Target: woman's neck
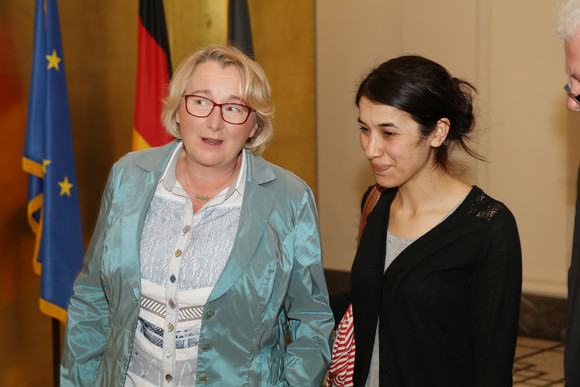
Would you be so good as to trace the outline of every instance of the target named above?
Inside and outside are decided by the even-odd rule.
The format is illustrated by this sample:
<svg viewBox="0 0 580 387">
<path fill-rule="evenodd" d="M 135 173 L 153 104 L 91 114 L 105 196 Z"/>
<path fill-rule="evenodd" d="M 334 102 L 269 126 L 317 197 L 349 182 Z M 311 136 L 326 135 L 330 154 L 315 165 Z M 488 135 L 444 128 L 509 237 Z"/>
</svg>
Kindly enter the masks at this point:
<svg viewBox="0 0 580 387">
<path fill-rule="evenodd" d="M 178 161 L 178 179 L 191 197 L 191 194 L 207 196 L 211 198 L 220 192 L 225 188 L 230 186 L 237 176 L 242 163 L 242 153 L 238 156 L 233 164 L 226 168 L 205 167 L 196 163 L 192 163 L 188 157 L 187 153 L 184 149 Z"/>
<path fill-rule="evenodd" d="M 463 197 L 471 188 L 470 186 L 452 174 L 439 168 L 434 170 L 422 179 L 408 182 L 399 187 L 395 200 L 401 208 L 405 208 L 409 211 L 421 211 L 421 209 L 426 209 L 435 207 L 439 207 L 447 201 L 455 201 L 455 198 Z"/>
<path fill-rule="evenodd" d="M 440 170 L 430 174 L 428 178 L 417 181 L 409 182 L 399 188 L 390 209 L 389 231 L 394 235 L 406 238 L 414 238 L 419 237 L 437 225 L 470 191 L 471 187 L 450 173 Z"/>
</svg>

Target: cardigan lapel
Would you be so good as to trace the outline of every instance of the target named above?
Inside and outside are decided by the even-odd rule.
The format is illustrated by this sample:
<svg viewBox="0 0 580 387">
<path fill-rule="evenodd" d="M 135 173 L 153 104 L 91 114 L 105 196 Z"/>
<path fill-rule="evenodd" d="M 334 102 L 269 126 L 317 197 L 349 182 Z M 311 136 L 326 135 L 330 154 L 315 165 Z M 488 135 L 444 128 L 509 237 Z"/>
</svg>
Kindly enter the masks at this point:
<svg viewBox="0 0 580 387">
<path fill-rule="evenodd" d="M 389 190 L 382 194 L 374 209 L 367 217 L 367 222 L 362 234 L 360 243 L 362 256 L 366 257 L 366 264 L 372 266 L 372 271 L 384 272 L 386 241 L 386 235 L 390 212 L 390 207 L 395 191 Z"/>
<path fill-rule="evenodd" d="M 450 239 L 443 237 L 449 233 L 451 229 L 454 229 L 453 235 L 458 238 L 463 234 L 469 234 L 474 230 L 464 221 L 468 218 L 462 216 L 469 208 L 472 204 L 476 196 L 482 192 L 478 187 L 473 187 L 460 205 L 444 220 L 416 240 L 404 250 L 398 256 L 387 269 L 384 275 L 385 281 L 393 281 L 392 286 L 398 286 L 404 277 L 399 275 L 395 281 L 395 275 L 412 270 L 417 265 L 433 254 L 433 252 L 443 248 L 449 241 Z"/>
<path fill-rule="evenodd" d="M 393 274 L 414 267 L 433 252 L 448 243 L 446 239 L 440 237 L 448 232 L 452 228 L 458 229 L 459 234 L 472 232 L 463 222 L 456 219 L 463 219 L 462 214 L 469 210 L 475 199 L 482 191 L 477 187 L 473 187 L 459 207 L 444 220 L 415 241 L 404 250 L 400 254 L 391 264 L 384 273 L 384 279 L 391 278 Z M 395 196 L 396 189 L 390 189 L 383 193 L 374 210 L 368 215 L 367 224 L 361 236 L 360 246 L 357 256 L 361 256 L 360 260 L 366 270 L 384 271 L 384 263 L 386 251 L 386 237 L 391 203 Z M 367 285 L 374 286 L 374 282 Z"/>
<path fill-rule="evenodd" d="M 357 348 L 357 355 L 355 359 L 355 369 L 353 378 L 355 385 L 363 385 L 370 366 L 371 356 L 383 291 L 382 287 L 386 284 L 391 287 L 398 287 L 407 272 L 411 271 L 414 267 L 424 260 L 435 250 L 439 249 L 447 243 L 447 239 L 440 237 L 453 228 L 457 229 L 459 233 L 469 233 L 472 229 L 463 222 L 457 221 L 473 202 L 475 197 L 482 191 L 475 186 L 462 203 L 449 217 L 412 243 L 394 260 L 388 268 L 384 271 L 386 248 L 386 238 L 391 204 L 395 196 L 397 189 L 390 189 L 384 192 L 373 210 L 368 216 L 366 226 L 361 236 L 361 242 L 355 258 L 351 278 L 351 285 L 353 300 L 353 313 L 355 321 L 355 340 Z M 365 317 L 358 320 L 356 315 Z M 359 282 L 353 282 L 360 278 Z"/>
<path fill-rule="evenodd" d="M 276 197 L 275 192 L 260 185 L 276 178 L 271 168 L 260 157 L 248 154 L 248 170 L 241 212 L 239 225 L 232 251 L 222 273 L 209 297 L 208 302 L 218 298 L 228 291 L 242 274 L 253 257 L 273 208 Z"/>
<path fill-rule="evenodd" d="M 357 355 L 355 359 L 355 369 L 353 378 L 356 385 L 363 385 L 370 366 L 372 348 L 374 341 L 379 312 L 385 257 L 385 238 L 391 201 L 394 196 L 393 190 L 387 190 L 381 194 L 380 198 L 373 210 L 367 217 L 366 225 L 362 233 L 359 247 L 356 254 L 351 276 L 351 285 L 353 312 L 355 323 L 354 333 L 357 350 Z"/>
</svg>

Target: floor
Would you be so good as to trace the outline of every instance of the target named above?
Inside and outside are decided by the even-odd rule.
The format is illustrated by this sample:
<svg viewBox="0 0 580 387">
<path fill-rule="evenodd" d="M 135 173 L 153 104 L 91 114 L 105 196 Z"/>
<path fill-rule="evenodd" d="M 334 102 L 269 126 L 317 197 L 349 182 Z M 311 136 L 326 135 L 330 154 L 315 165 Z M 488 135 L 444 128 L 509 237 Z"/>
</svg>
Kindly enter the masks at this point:
<svg viewBox="0 0 580 387">
<path fill-rule="evenodd" d="M 565 386 L 563 366 L 564 346 L 562 342 L 538 339 L 519 336 L 518 341 L 514 365 L 514 386 L 522 387 L 525 386 Z"/>
</svg>

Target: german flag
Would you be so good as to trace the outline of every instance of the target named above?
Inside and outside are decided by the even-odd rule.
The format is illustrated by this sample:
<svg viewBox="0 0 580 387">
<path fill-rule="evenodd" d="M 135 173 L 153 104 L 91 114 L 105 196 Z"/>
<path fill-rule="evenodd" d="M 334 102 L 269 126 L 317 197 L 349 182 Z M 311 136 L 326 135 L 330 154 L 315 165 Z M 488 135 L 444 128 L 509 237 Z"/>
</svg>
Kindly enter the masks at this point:
<svg viewBox="0 0 580 387">
<path fill-rule="evenodd" d="M 161 115 L 163 106 L 162 102 L 166 95 L 172 69 L 163 4 L 162 0 L 139 0 L 138 55 L 137 81 L 134 126 L 133 131 L 133 150 L 140 150 L 163 145 L 171 141 L 172 137 L 167 134 L 161 122 Z"/>
</svg>

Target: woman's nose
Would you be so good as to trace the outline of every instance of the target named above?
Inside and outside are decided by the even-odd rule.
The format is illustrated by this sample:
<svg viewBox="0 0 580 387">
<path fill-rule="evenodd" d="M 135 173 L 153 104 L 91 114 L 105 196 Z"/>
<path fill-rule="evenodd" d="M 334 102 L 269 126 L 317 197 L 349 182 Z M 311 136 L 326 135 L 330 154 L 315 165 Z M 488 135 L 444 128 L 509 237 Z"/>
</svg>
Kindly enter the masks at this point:
<svg viewBox="0 0 580 387">
<path fill-rule="evenodd" d="M 207 118 L 208 122 L 208 126 L 213 130 L 218 130 L 222 128 L 224 124 L 224 121 L 222 116 L 221 109 L 219 106 L 214 106 L 210 114 Z"/>
<path fill-rule="evenodd" d="M 364 151 L 367 158 L 371 159 L 380 156 L 382 152 L 382 147 L 380 146 L 380 142 L 376 137 L 376 136 L 372 134 L 368 137 L 365 145 L 363 145 Z"/>
</svg>

